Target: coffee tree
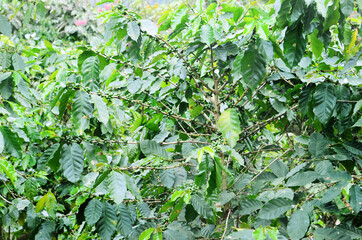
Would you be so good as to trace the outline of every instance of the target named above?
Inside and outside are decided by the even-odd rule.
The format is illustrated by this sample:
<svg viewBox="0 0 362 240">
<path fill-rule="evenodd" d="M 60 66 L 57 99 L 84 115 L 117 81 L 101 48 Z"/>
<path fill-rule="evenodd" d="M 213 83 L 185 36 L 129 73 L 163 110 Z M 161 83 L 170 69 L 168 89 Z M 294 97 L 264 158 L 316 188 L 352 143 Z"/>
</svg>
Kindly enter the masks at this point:
<svg viewBox="0 0 362 240">
<path fill-rule="evenodd" d="M 17 39 L 8 19 L 1 15 L 0 90 L 1 94 L 0 117 L 0 184 L 1 238 L 16 239 L 271 239 L 360 239 L 362 235 L 360 215 L 362 198 L 361 183 L 362 152 L 361 133 L 361 35 L 361 2 L 349 0 L 333 1 L 277 0 L 261 6 L 256 3 L 245 5 L 196 2 L 194 6 L 186 4 L 161 16 L 157 24 L 149 20 L 144 20 L 121 5 L 101 14 L 106 20 L 103 41 L 91 44 L 83 43 L 63 45 L 40 40 L 30 46 L 22 39 Z"/>
</svg>

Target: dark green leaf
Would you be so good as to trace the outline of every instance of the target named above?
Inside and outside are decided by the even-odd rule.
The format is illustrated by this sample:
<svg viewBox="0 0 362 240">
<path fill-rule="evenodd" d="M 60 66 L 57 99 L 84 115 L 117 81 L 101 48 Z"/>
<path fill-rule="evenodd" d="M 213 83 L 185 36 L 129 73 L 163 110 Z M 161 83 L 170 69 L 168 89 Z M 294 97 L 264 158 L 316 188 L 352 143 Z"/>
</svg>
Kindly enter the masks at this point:
<svg viewBox="0 0 362 240">
<path fill-rule="evenodd" d="M 321 134 L 317 132 L 311 135 L 310 140 L 308 147 L 309 151 L 315 159 L 316 158 L 323 156 L 326 149 L 328 145 L 328 142 L 326 138 Z"/>
<path fill-rule="evenodd" d="M 315 102 L 313 111 L 316 116 L 321 123 L 323 124 L 327 124 L 333 112 L 337 100 L 335 96 L 335 91 L 333 85 L 327 83 L 323 83 L 318 86 L 313 96 L 314 96 L 314 100 Z"/>
<path fill-rule="evenodd" d="M 307 42 L 303 35 L 303 26 L 300 22 L 293 27 L 288 27 L 287 32 L 286 30 L 283 46 L 284 48 L 285 58 L 290 67 L 295 67 L 293 66 L 299 65 L 298 64 L 304 55 L 304 53 L 306 46 Z"/>
<path fill-rule="evenodd" d="M 246 51 L 241 61 L 241 66 L 239 65 L 235 66 L 235 64 L 239 64 L 235 61 L 234 66 L 234 68 L 240 68 L 244 83 L 253 90 L 255 90 L 263 80 L 264 77 L 266 72 L 265 65 L 266 67 L 266 63 L 263 56 L 255 49 L 255 46 L 251 45 L 250 46 Z"/>
<path fill-rule="evenodd" d="M 13 157 L 20 158 L 22 157 L 22 151 L 18 136 L 10 130 L 10 128 L 6 126 L 2 126 L 0 129 L 1 132 L 3 137 L 4 145 L 5 150 L 13 156 Z"/>
<path fill-rule="evenodd" d="M 100 218 L 102 214 L 103 210 L 103 204 L 97 199 L 92 199 L 87 205 L 85 209 L 84 214 L 86 220 L 89 225 L 94 225 Z"/>
<path fill-rule="evenodd" d="M 114 206 L 107 202 L 103 202 L 103 213 L 99 220 L 96 224 L 96 229 L 100 236 L 103 240 L 108 240 L 112 239 L 112 237 L 116 229 L 116 222 L 117 218 L 115 208 Z"/>
<path fill-rule="evenodd" d="M 289 186 L 303 186 L 309 183 L 314 181 L 318 176 L 319 175 L 314 172 L 310 171 L 306 172 L 300 172 L 293 176 L 288 180 L 286 185 Z"/>
<path fill-rule="evenodd" d="M 37 168 L 40 170 L 44 169 L 48 163 L 53 157 L 56 152 L 58 151 L 60 144 L 58 143 L 52 145 L 47 149 L 45 151 L 39 159 L 37 164 Z"/>
<path fill-rule="evenodd" d="M 346 142 L 344 143 L 343 144 L 344 148 L 346 149 L 353 154 L 360 156 L 362 156 L 362 143 L 358 142 Z"/>
<path fill-rule="evenodd" d="M 208 202 L 207 202 L 199 196 L 197 195 L 193 195 L 191 198 L 191 203 L 195 210 L 202 216 L 208 219 L 212 219 L 213 217 L 213 211 Z"/>
<path fill-rule="evenodd" d="M 358 185 L 354 185 L 350 188 L 349 192 L 350 202 L 350 204 L 352 208 L 355 212 L 357 214 L 359 213 L 362 207 L 362 191 L 360 186 Z"/>
<path fill-rule="evenodd" d="M 121 204 L 118 206 L 120 212 L 118 221 L 117 225 L 117 229 L 122 235 L 126 237 L 131 233 L 132 229 L 132 221 L 131 214 L 128 208 L 128 207 L 125 206 Z"/>
<path fill-rule="evenodd" d="M 255 211 L 263 207 L 264 204 L 260 201 L 255 199 L 254 200 L 250 200 L 248 199 L 240 202 L 240 207 L 239 214 L 242 215 L 246 215 L 250 214 Z"/>
<path fill-rule="evenodd" d="M 275 198 L 277 199 L 273 199 L 266 203 L 260 211 L 258 215 L 259 218 L 264 219 L 274 219 L 278 217 L 282 214 L 291 209 L 292 207 L 293 201 L 292 201 L 288 199 L 280 198 Z"/>
</svg>

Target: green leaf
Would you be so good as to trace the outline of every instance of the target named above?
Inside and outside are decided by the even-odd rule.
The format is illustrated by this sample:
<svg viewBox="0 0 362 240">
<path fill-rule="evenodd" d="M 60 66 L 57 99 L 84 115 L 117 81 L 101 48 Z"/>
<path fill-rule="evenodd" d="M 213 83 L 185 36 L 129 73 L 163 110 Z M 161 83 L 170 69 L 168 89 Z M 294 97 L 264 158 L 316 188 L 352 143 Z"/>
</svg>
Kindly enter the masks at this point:
<svg viewBox="0 0 362 240">
<path fill-rule="evenodd" d="M 337 226 L 337 229 L 342 231 L 343 232 L 347 235 L 351 236 L 351 238 L 356 239 L 360 239 L 362 235 L 362 230 L 354 226 L 350 226 L 346 224 L 341 224 Z"/>
<path fill-rule="evenodd" d="M 350 204 L 355 213 L 358 214 L 360 211 L 362 207 L 362 191 L 360 186 L 358 185 L 354 185 L 350 188 L 349 192 Z"/>
<path fill-rule="evenodd" d="M 288 174 L 289 170 L 288 168 L 282 161 L 278 160 L 274 162 L 270 167 L 270 168 L 274 174 L 278 177 L 284 177 Z"/>
<path fill-rule="evenodd" d="M 286 30 L 283 46 L 284 48 L 285 58 L 289 66 L 292 67 L 297 66 L 300 61 L 304 55 L 304 50 L 305 52 L 307 42 L 303 35 L 303 26 L 300 22 L 293 27 L 288 27 L 287 32 Z"/>
<path fill-rule="evenodd" d="M 327 203 L 334 200 L 341 192 L 343 189 L 349 183 L 345 181 L 341 181 L 334 186 L 330 187 L 326 192 L 321 200 L 322 203 Z"/>
<path fill-rule="evenodd" d="M 46 222 L 42 224 L 41 225 L 41 226 L 36 234 L 34 239 L 37 240 L 52 240 L 54 236 L 53 237 L 53 233 L 55 230 L 56 226 L 54 222 Z"/>
<path fill-rule="evenodd" d="M 219 121 L 218 123 L 220 132 L 222 133 L 224 138 L 228 141 L 228 144 L 232 147 L 234 147 L 239 139 L 239 135 L 241 132 L 239 117 L 235 109 L 228 109 L 223 112 L 220 116 Z"/>
<path fill-rule="evenodd" d="M 18 158 L 22 158 L 22 151 L 21 146 L 19 143 L 19 139 L 16 134 L 11 131 L 9 127 L 5 126 L 1 126 L 3 127 L 0 127 L 0 131 L 1 131 L 4 143 L 4 147 L 6 151 L 10 153 L 13 157 Z"/>
<path fill-rule="evenodd" d="M 93 107 L 91 102 L 90 101 L 90 96 L 84 91 L 79 90 L 81 91 L 77 91 L 75 96 L 73 105 L 72 106 L 72 115 L 74 124 L 78 130 L 82 132 L 89 127 L 89 119 L 93 114 Z"/>
<path fill-rule="evenodd" d="M 0 172 L 5 173 L 7 177 L 11 180 L 11 181 L 15 186 L 15 182 L 17 179 L 17 173 L 15 169 L 14 165 L 13 165 L 6 160 L 7 159 L 0 158 Z"/>
<path fill-rule="evenodd" d="M 57 208 L 57 202 L 55 197 L 53 193 L 49 191 L 49 192 L 42 197 L 37 203 L 35 209 L 36 212 L 40 212 L 45 209 L 52 218 L 55 218 L 55 216 Z"/>
<path fill-rule="evenodd" d="M 11 72 L 9 72 L 0 75 L 0 96 L 5 99 L 9 99 L 12 96 L 13 92 L 13 79 L 11 76 Z"/>
<path fill-rule="evenodd" d="M 343 231 L 339 230 L 340 229 L 328 228 L 319 228 L 314 231 L 314 236 L 316 240 L 337 240 L 335 239 L 342 240 L 351 240 L 351 238 L 347 235 L 343 234 Z"/>
<path fill-rule="evenodd" d="M 354 8 L 354 1 L 352 0 L 341 0 L 339 5 L 340 7 L 340 9 L 344 16 L 347 17 L 351 14 Z"/>
<path fill-rule="evenodd" d="M 290 17 L 290 24 L 294 23 L 295 21 L 299 19 L 299 17 L 303 14 L 305 9 L 306 9 L 305 2 L 304 0 L 296 0 L 291 2 L 295 4 L 292 7 L 292 9 Z"/>
<path fill-rule="evenodd" d="M 213 29 L 209 24 L 207 24 L 202 26 L 200 35 L 201 39 L 201 41 L 209 46 L 211 46 L 211 44 L 213 41 L 214 36 Z"/>
<path fill-rule="evenodd" d="M 103 213 L 99 220 L 96 224 L 96 229 L 100 236 L 103 240 L 111 240 L 116 228 L 116 222 L 117 218 L 116 215 L 115 206 L 114 206 L 107 202 L 103 202 Z"/>
<path fill-rule="evenodd" d="M 12 58 L 12 62 L 13 66 L 16 71 L 24 71 L 25 69 L 25 64 L 21 56 L 20 56 L 16 53 L 14 54 L 13 54 Z"/>
<path fill-rule="evenodd" d="M 161 183 L 165 186 L 170 189 L 172 188 L 175 182 L 175 176 L 174 169 L 166 169 L 161 172 L 160 177 Z"/>
<path fill-rule="evenodd" d="M 132 231 L 132 221 L 131 214 L 127 206 L 120 204 L 119 206 L 118 204 L 119 212 L 119 218 L 117 224 L 117 229 L 123 236 L 127 237 Z"/>
<path fill-rule="evenodd" d="M 286 186 L 303 186 L 314 181 L 318 176 L 319 175 L 312 171 L 309 171 L 305 172 L 300 172 L 291 177 L 287 182 Z"/>
<path fill-rule="evenodd" d="M 35 178 L 31 177 L 27 179 L 24 184 L 24 188 L 25 194 L 27 198 L 32 199 L 38 194 L 38 190 L 39 184 L 36 180 Z"/>
<path fill-rule="evenodd" d="M 108 122 L 109 118 L 109 114 L 108 110 L 107 105 L 100 96 L 93 94 L 92 93 L 91 97 L 96 109 L 97 109 L 98 113 L 98 117 L 97 115 L 98 120 L 106 125 Z"/>
<path fill-rule="evenodd" d="M 288 223 L 287 230 L 289 236 L 292 240 L 296 239 L 300 239 L 304 237 L 307 231 L 310 224 L 310 221 L 309 216 L 307 212 L 302 210 L 296 210 L 292 215 Z"/>
<path fill-rule="evenodd" d="M 103 205 L 99 200 L 94 198 L 88 203 L 84 211 L 84 215 L 86 220 L 88 224 L 92 226 L 93 225 L 99 220 L 102 214 L 103 210 Z"/>
<path fill-rule="evenodd" d="M 316 158 L 323 156 L 326 149 L 328 145 L 328 140 L 321 134 L 317 132 L 311 135 L 310 140 L 308 147 L 309 151 L 315 159 Z"/>
<path fill-rule="evenodd" d="M 343 143 L 344 148 L 353 154 L 360 156 L 362 156 L 362 143 L 358 142 L 347 142 Z"/>
<path fill-rule="evenodd" d="M 82 73 L 84 81 L 85 82 L 87 87 L 90 87 L 93 91 L 98 89 L 99 88 L 98 84 L 99 86 L 98 80 L 99 82 L 100 66 L 100 62 L 98 57 L 96 56 L 91 56 L 84 60 L 84 62 L 82 64 Z"/>
<path fill-rule="evenodd" d="M 279 217 L 279 216 L 292 208 L 293 201 L 289 200 L 290 199 L 277 198 L 271 200 L 263 206 L 258 215 L 259 218 L 264 219 L 274 219 Z"/>
<path fill-rule="evenodd" d="M 280 10 L 279 10 L 276 21 L 276 25 L 281 29 L 288 25 L 288 20 L 290 16 L 290 11 L 292 6 L 291 5 L 291 1 L 289 0 L 283 0 L 281 4 Z"/>
<path fill-rule="evenodd" d="M 321 83 L 316 89 L 314 95 L 314 107 L 313 111 L 316 116 L 321 123 L 323 124 L 327 124 L 332 114 L 336 104 L 337 98 L 335 97 L 335 93 L 334 86 L 330 84 L 326 83 Z"/>
<path fill-rule="evenodd" d="M 150 239 L 151 235 L 154 230 L 154 228 L 149 228 L 142 232 L 139 238 L 139 240 L 146 240 Z"/>
<path fill-rule="evenodd" d="M 191 198 L 191 203 L 195 210 L 202 216 L 208 219 L 212 219 L 213 217 L 213 211 L 208 202 L 207 202 L 199 196 L 197 195 L 193 195 Z"/>
<path fill-rule="evenodd" d="M 114 203 L 120 204 L 123 200 L 125 196 L 127 189 L 126 181 L 123 175 L 124 174 L 119 173 L 115 171 L 112 171 L 108 176 L 108 181 L 109 185 L 108 186 L 110 193 L 111 198 L 116 202 Z"/>
<path fill-rule="evenodd" d="M 127 25 L 127 33 L 130 38 L 135 41 L 137 41 L 139 37 L 140 33 L 140 29 L 138 25 L 138 23 L 134 22 L 129 22 Z"/>
<path fill-rule="evenodd" d="M 43 170 L 51 159 L 53 158 L 55 153 L 58 151 L 60 145 L 61 144 L 57 143 L 50 146 L 50 147 L 45 150 L 45 151 L 39 159 L 37 163 L 37 167 L 39 170 Z"/>
<path fill-rule="evenodd" d="M 311 48 L 314 55 L 317 59 L 321 56 L 324 46 L 322 42 L 318 37 L 318 29 L 315 29 L 313 33 L 311 35 Z"/>
<path fill-rule="evenodd" d="M 12 31 L 12 27 L 10 23 L 7 18 L 0 14 L 0 33 L 1 33 L 7 36 L 11 37 Z"/>
<path fill-rule="evenodd" d="M 164 148 L 154 141 L 150 140 L 145 140 L 140 142 L 141 151 L 147 156 L 148 155 L 154 155 L 167 159 L 169 159 L 168 153 L 166 152 Z"/>
<path fill-rule="evenodd" d="M 81 147 L 76 143 L 72 143 L 71 145 L 63 144 L 60 162 L 63 172 L 64 176 L 71 182 L 74 183 L 79 180 L 83 171 L 84 162 L 83 155 L 83 151 Z"/>
<path fill-rule="evenodd" d="M 246 215 L 250 214 L 255 211 L 258 210 L 263 207 L 264 204 L 260 201 L 255 199 L 251 200 L 248 199 L 240 202 L 240 207 L 239 214 L 242 215 Z"/>
<path fill-rule="evenodd" d="M 266 71 L 265 67 L 266 63 L 263 56 L 256 50 L 254 45 L 250 45 L 250 46 L 246 51 L 241 61 L 241 66 L 235 66 L 235 64 L 239 64 L 235 61 L 234 66 L 234 68 L 240 68 L 244 83 L 253 90 L 255 90 L 259 85 L 262 81 L 265 75 Z"/>
<path fill-rule="evenodd" d="M 140 20 L 141 26 L 141 30 L 146 32 L 150 35 L 154 36 L 157 35 L 158 29 L 157 25 L 153 22 L 150 20 Z"/>
<path fill-rule="evenodd" d="M 147 203 L 143 202 L 139 202 L 138 201 L 137 206 L 141 214 L 145 217 L 149 217 L 151 213 L 149 206 L 148 207 Z"/>
</svg>

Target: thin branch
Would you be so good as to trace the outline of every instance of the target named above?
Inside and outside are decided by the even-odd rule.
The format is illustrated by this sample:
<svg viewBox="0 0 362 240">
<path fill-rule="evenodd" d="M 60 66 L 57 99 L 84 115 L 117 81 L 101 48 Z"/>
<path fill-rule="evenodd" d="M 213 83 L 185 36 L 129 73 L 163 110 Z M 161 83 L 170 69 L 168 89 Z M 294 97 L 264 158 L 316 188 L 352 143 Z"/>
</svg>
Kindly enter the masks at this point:
<svg viewBox="0 0 362 240">
<path fill-rule="evenodd" d="M 5 202 L 9 204 L 13 204 L 13 203 L 9 201 L 4 197 L 0 194 L 0 198 L 2 198 Z"/>
<path fill-rule="evenodd" d="M 282 157 L 290 151 L 293 149 L 289 149 L 287 150 L 282 154 L 278 157 L 276 158 L 271 162 L 263 169 L 250 180 L 246 187 L 242 188 L 236 195 L 240 195 L 243 190 L 251 183 L 259 176 L 268 169 L 271 165 Z"/>
<path fill-rule="evenodd" d="M 231 211 L 231 209 L 229 209 L 226 220 L 225 225 L 224 231 L 222 236 L 221 239 L 222 240 L 224 239 L 227 229 L 229 218 Z"/>
<path fill-rule="evenodd" d="M 160 36 L 156 36 L 156 38 L 165 43 L 171 50 L 173 52 L 177 54 L 179 58 L 183 60 L 186 65 L 190 68 L 192 72 L 196 77 L 202 84 L 203 86 L 211 92 L 213 92 L 213 91 L 202 79 L 198 73 L 186 59 L 182 56 L 180 52 L 176 49 L 167 41 L 161 37 Z"/>
</svg>

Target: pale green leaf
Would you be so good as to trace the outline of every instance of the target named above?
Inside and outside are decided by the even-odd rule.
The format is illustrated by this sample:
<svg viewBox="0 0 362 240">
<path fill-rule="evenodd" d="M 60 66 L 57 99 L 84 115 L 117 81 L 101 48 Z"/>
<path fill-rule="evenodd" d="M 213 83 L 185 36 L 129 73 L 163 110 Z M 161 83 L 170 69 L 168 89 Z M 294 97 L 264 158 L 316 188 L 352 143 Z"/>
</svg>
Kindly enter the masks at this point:
<svg viewBox="0 0 362 240">
<path fill-rule="evenodd" d="M 143 142 L 142 140 L 140 144 L 141 150 L 146 156 L 155 154 L 154 155 L 167 159 L 169 158 L 168 154 L 162 146 L 154 141 L 150 140 L 144 140 Z"/>
<path fill-rule="evenodd" d="M 213 41 L 214 36 L 213 29 L 209 24 L 208 24 L 201 26 L 201 34 L 200 32 L 201 41 L 209 46 L 211 46 L 211 44 Z"/>
<path fill-rule="evenodd" d="M 64 175 L 69 181 L 74 183 L 79 180 L 83 171 L 84 163 L 83 155 L 83 151 L 81 147 L 76 143 L 72 143 L 71 145 L 66 145 L 68 144 L 63 145 L 62 150 L 60 162 L 63 172 Z"/>
<path fill-rule="evenodd" d="M 156 24 L 150 20 L 142 20 L 140 21 L 141 25 L 141 30 L 146 32 L 150 35 L 155 36 L 157 34 L 158 30 L 158 28 Z"/>
<path fill-rule="evenodd" d="M 314 231 L 314 236 L 316 240 L 351 240 L 351 237 L 347 236 L 349 235 L 344 234 L 344 232 L 338 229 L 330 228 L 319 228 Z"/>
<path fill-rule="evenodd" d="M 289 236 L 292 240 L 296 239 L 300 239 L 304 237 L 307 231 L 310 224 L 310 221 L 309 216 L 307 212 L 302 210 L 296 210 L 292 215 L 288 222 L 287 231 Z"/>
<path fill-rule="evenodd" d="M 140 29 L 138 23 L 134 22 L 129 22 L 127 25 L 127 33 L 130 38 L 135 41 L 137 41 L 139 37 L 140 33 Z"/>
<path fill-rule="evenodd" d="M 110 193 L 111 198 L 116 202 L 114 203 L 120 204 L 123 200 L 125 196 L 127 189 L 126 181 L 123 175 L 123 174 L 120 173 L 115 171 L 112 171 L 108 176 L 108 186 Z"/>
<path fill-rule="evenodd" d="M 77 91 L 75 96 L 73 105 L 72 106 L 72 115 L 74 124 L 78 130 L 83 131 L 88 128 L 89 124 L 89 119 L 93 114 L 93 106 L 90 100 L 90 98 L 89 94 L 84 91 L 79 90 L 81 91 Z"/>
<path fill-rule="evenodd" d="M 105 124 L 107 124 L 109 119 L 109 114 L 107 105 L 101 97 L 97 95 L 93 94 L 92 93 L 91 97 L 95 107 L 97 109 L 98 113 L 97 117 L 99 121 Z"/>
<path fill-rule="evenodd" d="M 239 138 L 239 134 L 241 133 L 240 123 L 238 115 L 235 109 L 228 109 L 223 112 L 220 117 L 219 120 L 218 125 L 219 123 L 219 129 L 223 136 L 228 142 L 228 143 L 231 147 L 235 146 Z"/>
<path fill-rule="evenodd" d="M 7 18 L 0 14 L 0 33 L 1 33 L 10 37 L 12 33 L 12 27 L 10 23 Z"/>
<path fill-rule="evenodd" d="M 150 239 L 151 235 L 154 230 L 154 228 L 149 228 L 142 232 L 139 238 L 139 240 L 146 240 Z"/>
</svg>

